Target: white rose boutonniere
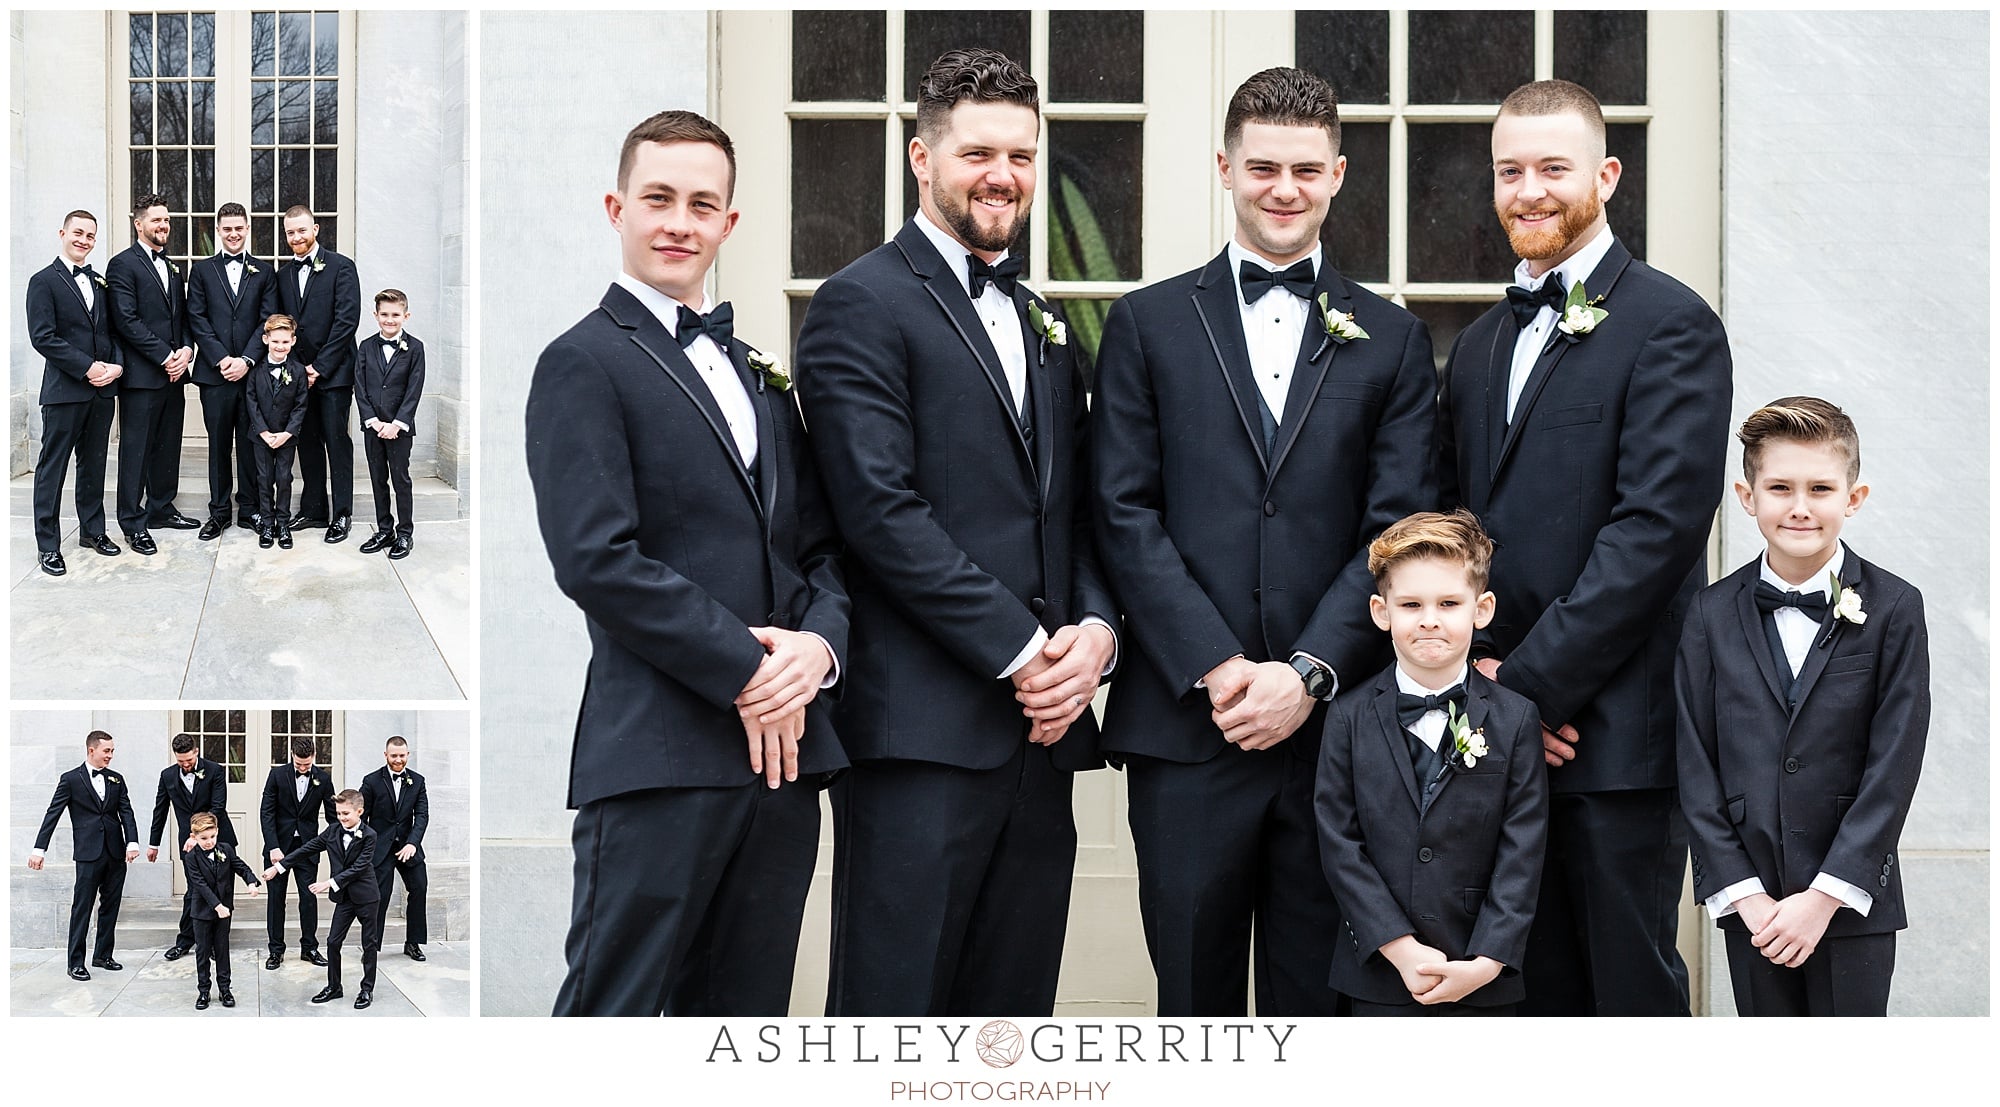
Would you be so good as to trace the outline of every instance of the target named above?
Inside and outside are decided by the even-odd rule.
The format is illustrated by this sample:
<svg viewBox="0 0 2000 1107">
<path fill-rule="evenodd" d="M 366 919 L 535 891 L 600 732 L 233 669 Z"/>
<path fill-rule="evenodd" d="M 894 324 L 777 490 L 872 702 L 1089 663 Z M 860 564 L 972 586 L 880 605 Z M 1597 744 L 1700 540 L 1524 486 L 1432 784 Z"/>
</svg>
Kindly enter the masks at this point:
<svg viewBox="0 0 2000 1107">
<path fill-rule="evenodd" d="M 1052 314 L 1045 312 L 1035 303 L 1031 301 L 1028 305 L 1028 316 L 1031 327 L 1039 337 L 1038 362 L 1045 364 L 1048 345 L 1067 346 L 1067 324 Z"/>
<path fill-rule="evenodd" d="M 1864 624 L 1868 617 L 1863 607 L 1863 599 L 1858 589 L 1844 586 L 1833 573 L 1829 572 L 1829 598 L 1833 616 L 1817 645 L 1823 647 L 1831 642 L 1843 623 L 1851 623 L 1857 626 Z"/>
<path fill-rule="evenodd" d="M 293 383 L 293 375 L 288 367 L 280 367 L 280 381 L 282 385 L 289 386 Z"/>
<path fill-rule="evenodd" d="M 107 280 L 103 277 L 93 272 L 91 276 L 94 282 L 101 288 L 108 288 Z"/>
<path fill-rule="evenodd" d="M 406 340 L 399 338 L 396 344 L 399 352 L 408 352 L 409 348 Z"/>
<path fill-rule="evenodd" d="M 107 772 L 104 774 L 107 781 L 113 784 L 117 784 L 122 783 L 119 778 Z"/>
<path fill-rule="evenodd" d="M 211 861 L 220 862 L 223 860 L 222 854 L 218 851 L 211 851 L 210 855 Z"/>
<path fill-rule="evenodd" d="M 789 392 L 793 386 L 793 379 L 781 360 L 754 349 L 746 349 L 746 362 L 756 375 L 758 389 L 761 393 L 766 385 L 781 392 Z"/>
<path fill-rule="evenodd" d="M 1573 340 L 1591 332 L 1610 314 L 1607 310 L 1597 306 L 1605 298 L 1601 295 L 1594 299 L 1588 298 L 1583 282 L 1579 280 L 1571 285 L 1563 312 L 1557 323 L 1558 329 Z"/>
<path fill-rule="evenodd" d="M 1467 770 L 1475 767 L 1478 759 L 1487 755 L 1490 751 L 1483 732 L 1483 727 L 1475 729 L 1470 727 L 1468 715 L 1460 712 L 1455 703 L 1447 703 L 1447 733 L 1452 743 L 1446 761 L 1459 760 Z"/>
<path fill-rule="evenodd" d="M 200 780 L 204 778 L 205 771 L 198 769 L 193 773 L 194 779 Z"/>
<path fill-rule="evenodd" d="M 252 263 L 245 263 L 245 271 L 250 274 L 255 274 L 260 272 L 259 268 Z"/>
<path fill-rule="evenodd" d="M 315 274 L 323 271 L 325 267 L 325 263 L 322 257 L 315 256 L 312 265 L 312 269 Z"/>
<path fill-rule="evenodd" d="M 1352 312 L 1334 312 L 1329 305 L 1329 294 L 1323 292 L 1317 297 L 1318 315 L 1325 334 L 1309 361 L 1316 361 L 1331 345 L 1343 345 L 1350 341 L 1367 339 L 1371 336 L 1357 323 Z"/>
</svg>

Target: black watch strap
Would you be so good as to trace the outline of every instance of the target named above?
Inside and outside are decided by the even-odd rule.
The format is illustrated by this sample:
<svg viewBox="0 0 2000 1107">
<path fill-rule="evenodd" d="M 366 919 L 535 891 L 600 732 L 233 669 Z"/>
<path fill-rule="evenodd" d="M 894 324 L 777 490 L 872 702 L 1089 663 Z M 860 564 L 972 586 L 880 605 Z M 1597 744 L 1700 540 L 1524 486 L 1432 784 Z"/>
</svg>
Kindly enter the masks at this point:
<svg viewBox="0 0 2000 1107">
<path fill-rule="evenodd" d="M 1293 658 L 1289 664 L 1299 675 L 1304 684 L 1307 694 L 1315 699 L 1324 700 L 1331 698 L 1334 688 L 1334 675 L 1330 668 L 1308 657 L 1300 655 Z"/>
</svg>

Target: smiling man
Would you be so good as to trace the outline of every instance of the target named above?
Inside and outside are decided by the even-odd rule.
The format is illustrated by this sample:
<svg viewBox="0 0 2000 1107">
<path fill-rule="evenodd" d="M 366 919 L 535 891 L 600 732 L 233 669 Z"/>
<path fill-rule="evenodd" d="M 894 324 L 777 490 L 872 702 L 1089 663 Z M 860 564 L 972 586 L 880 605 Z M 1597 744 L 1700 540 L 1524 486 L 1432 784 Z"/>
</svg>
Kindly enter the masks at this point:
<svg viewBox="0 0 2000 1107">
<path fill-rule="evenodd" d="M 149 557 L 158 550 L 149 528 L 194 529 L 200 525 L 179 512 L 173 502 L 177 491 L 186 383 L 195 352 L 188 329 L 186 270 L 168 256 L 172 220 L 165 197 L 146 193 L 133 204 L 134 243 L 108 261 L 105 274 L 112 322 L 124 371 L 118 389 L 119 442 L 116 498 L 119 523 L 132 550 Z"/>
<path fill-rule="evenodd" d="M 1252 75 L 1230 99 L 1217 167 L 1237 214 L 1234 238 L 1207 266 L 1127 295 L 1109 313 L 1099 360 L 1095 481 L 1102 543 L 1136 656 L 1107 704 L 1104 749 L 1126 761 L 1143 922 L 1158 981 L 1158 1015 L 1200 1017 L 1244 1014 L 1253 929 L 1259 1014 L 1332 1015 L 1338 998 L 1328 983 L 1341 918 L 1322 874 L 1312 803 L 1325 700 L 1384 668 L 1388 652 L 1369 616 L 1368 542 L 1397 519 L 1433 506 L 1434 371 L 1428 330 L 1414 316 L 1342 276 L 1324 258 L 1319 233 L 1347 170 L 1334 91 L 1320 78 L 1282 67 Z"/>
<path fill-rule="evenodd" d="M 272 267 L 247 253 L 249 222 L 244 205 L 230 202 L 217 209 L 216 228 L 221 248 L 216 255 L 193 263 L 189 283 L 189 325 L 197 352 L 192 366 L 208 435 L 209 513 L 197 536 L 202 540 L 215 540 L 231 523 L 232 456 L 234 460 L 236 526 L 255 530 L 258 501 L 255 490 L 256 470 L 245 379 L 251 368 L 264 359 L 263 321 L 277 307 Z"/>
<path fill-rule="evenodd" d="M 854 684 L 842 700 L 838 722 L 855 766 L 835 787 L 834 915 L 828 1011 L 832 1016 L 1050 1014 L 1054 1001 L 1077 840 L 1071 805 L 1072 773 L 1101 766 L 1090 700 L 1116 658 L 1115 609 L 1099 569 L 1088 517 L 1086 405 L 1081 376 L 1056 311 L 1020 283 L 1021 260 L 1013 254 L 1034 198 L 1039 125 L 1037 84 L 1018 63 L 992 50 L 956 50 L 937 58 L 922 78 L 909 161 L 920 192 L 920 210 L 890 241 L 847 266 L 816 290 L 798 344 L 802 396 L 847 551 L 854 610 Z"/>
<path fill-rule="evenodd" d="M 1497 546 L 1491 578 L 1498 614 L 1473 647 L 1482 673 L 1535 702 L 1540 712 L 1552 796 L 1547 861 L 1525 963 L 1524 1014 L 1687 1014 L 1687 971 L 1673 944 L 1688 837 L 1677 800 L 1672 676 L 1683 616 L 1704 579 L 1702 553 L 1721 490 L 1731 389 L 1731 359 L 1721 322 L 1696 293 L 1634 258 L 1609 228 L 1604 211 L 1624 168 L 1607 150 L 1602 111 L 1590 91 L 1566 81 L 1542 81 L 1519 88 L 1505 100 L 1492 133 L 1494 208 L 1520 261 L 1506 299 L 1465 329 L 1453 346 L 1441 399 L 1441 473 L 1446 501 L 1476 512 Z"/>
<path fill-rule="evenodd" d="M 298 454 L 303 483 L 298 515 L 288 524 L 294 529 L 326 526 L 325 543 L 343 542 L 349 533 L 353 490 L 353 455 L 349 427 L 354 385 L 355 338 L 362 309 L 357 269 L 353 260 L 318 244 L 319 225 L 309 209 L 295 204 L 284 213 L 283 225 L 290 256 L 276 268 L 274 308 L 297 321 L 296 345 L 291 356 L 306 367 L 310 384 L 307 414 Z"/>
</svg>

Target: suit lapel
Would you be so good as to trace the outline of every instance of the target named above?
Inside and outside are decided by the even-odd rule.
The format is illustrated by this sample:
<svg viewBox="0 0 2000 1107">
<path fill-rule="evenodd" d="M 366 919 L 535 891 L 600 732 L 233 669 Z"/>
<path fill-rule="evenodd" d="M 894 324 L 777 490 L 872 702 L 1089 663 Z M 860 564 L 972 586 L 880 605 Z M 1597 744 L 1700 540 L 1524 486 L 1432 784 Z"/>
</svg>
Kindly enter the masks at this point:
<svg viewBox="0 0 2000 1107">
<path fill-rule="evenodd" d="M 81 771 L 82 779 L 81 787 L 84 800 L 88 803 L 95 806 L 100 813 L 109 810 L 109 793 L 111 786 L 108 778 L 104 778 L 105 796 L 100 798 L 91 782 L 90 769 L 87 763 Z"/>
<path fill-rule="evenodd" d="M 1339 316 L 1354 310 L 1344 280 L 1329 262 L 1322 258 L 1313 297 L 1308 301 L 1308 321 L 1302 333 L 1279 430 L 1277 450 L 1270 467 L 1273 476 L 1281 468 L 1292 446 L 1299 436 L 1320 389 L 1343 345 L 1330 339 L 1320 316 L 1318 296 L 1326 293 L 1330 312 Z M 1315 359 L 1323 344 L 1327 349 Z"/>
<path fill-rule="evenodd" d="M 1048 313 L 1047 305 L 1037 300 L 1024 285 L 1017 285 L 1014 301 L 1016 312 L 1020 319 L 1027 373 L 1025 391 L 1034 429 L 1032 446 L 1041 502 L 1046 503 L 1049 496 L 1055 434 L 1050 363 L 1063 357 L 1054 346 L 1047 347 L 1044 357 L 1044 339 L 1029 323 L 1027 305 L 1033 301 L 1039 310 Z"/>
<path fill-rule="evenodd" d="M 64 261 L 58 260 L 51 263 L 50 268 L 58 274 L 59 282 L 67 287 L 77 303 L 94 322 L 96 311 L 94 303 L 85 301 L 83 293 L 76 285 L 73 274 Z M 99 298 L 93 295 L 93 300 Z"/>
<path fill-rule="evenodd" d="M 1394 766 L 1411 804 L 1419 813 L 1420 819 L 1424 808 L 1420 783 L 1416 779 L 1404 730 L 1397 716 L 1395 695 L 1397 690 L 1394 677 L 1390 676 L 1376 689 L 1374 704 L 1379 725 L 1378 729 L 1390 762 Z"/>
<path fill-rule="evenodd" d="M 613 284 L 599 306 L 617 325 L 631 332 L 631 341 L 658 365 L 666 375 L 698 408 L 726 454 L 745 494 L 761 509 L 756 491 L 719 406 L 706 383 L 700 380 L 698 371 L 676 340 L 654 314 L 622 287 Z"/>
<path fill-rule="evenodd" d="M 1829 594 L 1829 610 L 1820 630 L 1815 633 L 1814 644 L 1808 651 L 1798 679 L 1796 702 L 1801 708 L 1825 669 L 1842 632 L 1836 612 L 1832 608 L 1832 598 Z M 1862 561 L 1843 546 L 1845 553 L 1840 580 L 1843 589 L 1860 588 L 1865 574 Z M 1796 721 L 1799 710 L 1795 707 L 1791 714 L 1791 720 Z"/>
<path fill-rule="evenodd" d="M 960 284 L 952 265 L 944 260 L 914 222 L 907 222 L 894 239 L 908 263 L 950 322 L 985 374 L 1020 449 L 1022 459 L 1033 467 L 1033 452 L 1022 430 L 1009 386 L 995 349 L 985 336 L 983 327 L 964 286 Z"/>
<path fill-rule="evenodd" d="M 755 420 L 758 451 L 755 463 L 757 470 L 756 490 L 760 509 L 766 522 L 775 516 L 776 493 L 778 481 L 775 432 L 771 407 L 773 399 L 765 387 L 762 378 L 748 365 L 748 346 L 740 340 L 734 340 L 729 344 L 728 357 L 750 400 Z"/>
<path fill-rule="evenodd" d="M 1787 705 L 1786 686 L 1790 683 L 1789 675 L 1780 675 L 1763 624 L 1763 616 L 1756 606 L 1754 597 L 1755 587 L 1758 580 L 1757 563 L 1753 563 L 1740 582 L 1735 600 L 1735 607 L 1746 647 L 1780 709 Z"/>
<path fill-rule="evenodd" d="M 1557 329 L 1537 359 L 1517 401 L 1512 419 L 1508 421 L 1493 475 L 1496 481 L 1530 417 L 1538 397 L 1569 349 L 1580 341 L 1579 336 L 1569 335 Z M 1600 285 L 1594 295 L 1608 295 L 1633 258 L 1615 237 L 1608 251 L 1590 275 L 1580 278 L 1588 291 L 1594 279 Z M 1507 369 L 1502 381 L 1511 375 L 1512 344 L 1507 349 Z M 1503 413 L 1505 400 L 1502 392 Z"/>
<path fill-rule="evenodd" d="M 1223 375 L 1245 431 L 1267 476 L 1273 471 L 1262 432 L 1262 419 L 1257 413 L 1261 398 L 1253 378 L 1245 336 L 1243 332 L 1237 285 L 1229 272 L 1227 248 L 1202 271 L 1191 300 L 1210 341 L 1212 351 Z"/>
</svg>

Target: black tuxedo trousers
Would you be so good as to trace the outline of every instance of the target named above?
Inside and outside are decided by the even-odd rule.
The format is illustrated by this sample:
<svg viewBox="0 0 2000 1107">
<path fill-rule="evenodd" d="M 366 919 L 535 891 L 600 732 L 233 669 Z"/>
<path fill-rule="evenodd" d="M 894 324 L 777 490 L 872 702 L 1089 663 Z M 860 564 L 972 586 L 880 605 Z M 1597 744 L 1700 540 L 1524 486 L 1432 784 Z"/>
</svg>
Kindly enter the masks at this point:
<svg viewBox="0 0 2000 1107">
<path fill-rule="evenodd" d="M 97 903 L 97 933 L 90 957 L 92 961 L 112 958 L 115 942 L 115 931 L 128 867 L 122 845 L 114 849 L 108 846 L 102 855 L 92 861 L 75 861 L 75 879 L 68 934 L 68 966 L 73 969 L 85 965 L 85 948 L 90 919 L 90 908 L 93 898 Z"/>
<path fill-rule="evenodd" d="M 263 443 L 252 438 L 249 416 L 245 406 L 247 388 L 243 380 L 198 386 L 208 440 L 208 518 L 226 521 L 230 518 L 230 502 L 233 482 L 238 514 L 245 516 L 258 512 L 260 504 L 256 483 L 258 474 L 254 450 Z"/>
<path fill-rule="evenodd" d="M 82 402 L 43 404 L 43 441 L 33 480 L 36 547 L 43 553 L 60 549 L 60 500 L 65 477 L 73 456 L 76 467 L 75 504 L 81 537 L 105 534 L 104 478 L 115 399 L 103 395 Z"/>
<path fill-rule="evenodd" d="M 353 396 L 353 387 L 330 387 L 322 383 L 311 388 L 307 395 L 307 415 L 300 441 L 300 470 L 304 481 L 298 512 L 308 518 L 329 519 L 351 516 L 353 495 L 353 447 L 349 427 Z"/>
</svg>

